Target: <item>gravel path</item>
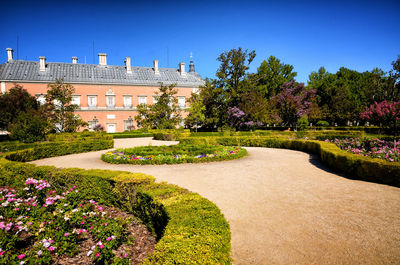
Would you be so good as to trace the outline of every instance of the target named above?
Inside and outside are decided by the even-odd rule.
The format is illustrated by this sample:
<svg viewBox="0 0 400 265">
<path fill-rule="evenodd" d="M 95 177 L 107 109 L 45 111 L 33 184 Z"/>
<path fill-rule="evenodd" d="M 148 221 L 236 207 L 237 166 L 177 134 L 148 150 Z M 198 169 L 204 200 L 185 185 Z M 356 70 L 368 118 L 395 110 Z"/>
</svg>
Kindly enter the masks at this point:
<svg viewBox="0 0 400 265">
<path fill-rule="evenodd" d="M 99 158 L 104 151 L 85 153 L 45 159 L 31 162 L 38 165 L 53 165 L 59 167 L 97 168 L 147 173 L 156 177 L 158 181 L 166 181 L 198 193 L 217 204 L 230 224 L 232 236 L 232 255 L 235 265 L 244 264 L 400 264 L 400 188 L 347 179 L 325 169 L 312 155 L 298 151 L 263 148 L 247 148 L 249 156 L 238 160 L 207 163 L 153 166 L 115 165 L 104 163 Z M 115 139 L 115 147 L 125 147 L 150 144 L 155 145 L 175 143 L 171 142 L 154 141 L 149 138 Z"/>
</svg>

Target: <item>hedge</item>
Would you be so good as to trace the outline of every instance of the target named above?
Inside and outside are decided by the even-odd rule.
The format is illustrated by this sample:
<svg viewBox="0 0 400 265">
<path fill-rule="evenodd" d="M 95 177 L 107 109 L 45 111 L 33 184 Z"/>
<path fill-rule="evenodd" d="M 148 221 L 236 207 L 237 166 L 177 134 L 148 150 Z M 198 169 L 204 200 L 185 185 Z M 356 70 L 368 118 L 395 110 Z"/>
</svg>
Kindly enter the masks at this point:
<svg viewBox="0 0 400 265">
<path fill-rule="evenodd" d="M 400 187 L 400 162 L 389 162 L 379 159 L 375 159 L 358 155 L 352 154 L 339 148 L 333 143 L 310 140 L 294 140 L 275 137 L 247 137 L 240 136 L 236 137 L 196 137 L 181 138 L 180 142 L 184 144 L 214 144 L 256 147 L 280 148 L 297 150 L 317 154 L 324 165 L 333 170 L 343 173 L 352 179 L 356 179 Z"/>
<path fill-rule="evenodd" d="M 111 133 L 113 134 L 108 134 L 114 138 L 112 139 L 127 138 L 132 138 L 149 137 L 153 137 L 153 133 Z"/>
<path fill-rule="evenodd" d="M 32 148 L 6 153 L 6 158 L 13 161 L 27 162 L 44 158 L 64 155 L 91 151 L 108 149 L 113 147 L 113 141 L 111 137 L 105 137 L 103 138 L 95 138 L 89 139 L 83 138 L 79 140 L 68 142 L 50 142 L 42 145 L 38 145 Z"/>
<path fill-rule="evenodd" d="M 74 168 L 66 169 L 60 169 L 48 166 L 39 166 L 6 160 L 4 157 L 0 157 L 0 186 L 21 187 L 28 177 L 46 180 L 56 187 L 67 187 L 75 184 L 86 195 L 87 199 L 93 199 L 103 204 L 119 207 L 134 214 L 152 231 L 158 240 L 154 253 L 145 260 L 142 264 L 230 264 L 230 234 L 229 225 L 223 215 L 215 204 L 197 194 L 174 185 L 163 183 L 156 183 L 154 177 L 144 174 L 119 171 L 99 170 L 86 170 Z M 64 154 L 64 148 L 68 147 L 62 142 L 62 148 L 55 148 L 54 151 L 46 152 L 40 147 L 5 154 L 9 159 L 16 158 L 22 160 Z M 81 140 L 69 142 L 71 152 L 78 152 L 83 151 L 83 145 Z M 94 142 L 84 148 L 96 147 Z M 107 144 L 102 148 L 108 148 Z"/>
<path fill-rule="evenodd" d="M 180 145 L 166 146 L 145 146 L 123 149 L 119 149 L 102 154 L 101 159 L 106 162 L 114 164 L 133 164 L 137 165 L 152 164 L 170 164 L 193 163 L 198 163 L 220 161 L 238 159 L 247 155 L 247 150 L 243 148 L 209 145 L 206 146 L 202 145 L 186 145 L 178 144 Z M 201 157 L 196 157 L 201 155 Z"/>
</svg>

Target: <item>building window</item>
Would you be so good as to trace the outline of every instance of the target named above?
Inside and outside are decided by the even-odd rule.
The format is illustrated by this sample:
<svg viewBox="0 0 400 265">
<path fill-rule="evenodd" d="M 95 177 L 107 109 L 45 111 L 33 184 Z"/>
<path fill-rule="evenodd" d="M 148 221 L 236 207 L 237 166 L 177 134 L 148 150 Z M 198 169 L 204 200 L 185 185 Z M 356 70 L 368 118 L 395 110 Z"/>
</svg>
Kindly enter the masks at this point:
<svg viewBox="0 0 400 265">
<path fill-rule="evenodd" d="M 74 105 L 80 106 L 80 96 L 72 96 L 72 99 L 71 104 Z"/>
<path fill-rule="evenodd" d="M 96 107 L 97 107 L 97 96 L 88 96 L 88 106 L 93 108 Z"/>
<path fill-rule="evenodd" d="M 156 104 L 158 101 L 159 96 L 153 96 L 153 104 Z"/>
<path fill-rule="evenodd" d="M 107 95 L 106 97 L 107 103 L 107 107 L 111 108 L 115 107 L 115 96 L 113 95 Z"/>
<path fill-rule="evenodd" d="M 139 96 L 139 104 L 147 104 L 147 96 Z"/>
<path fill-rule="evenodd" d="M 124 99 L 124 107 L 127 108 L 131 108 L 132 106 L 132 96 L 125 96 L 123 97 Z"/>
<path fill-rule="evenodd" d="M 178 104 L 180 108 L 185 108 L 185 103 L 186 105 L 185 98 L 184 96 L 180 96 L 179 98 L 178 96 Z"/>
<path fill-rule="evenodd" d="M 3 93 L 3 95 L 6 91 L 5 86 L 5 82 L 1 82 L 1 93 Z"/>
<path fill-rule="evenodd" d="M 60 109 L 62 105 L 62 104 L 59 100 L 55 99 L 54 100 L 54 106 L 58 109 Z"/>
<path fill-rule="evenodd" d="M 124 130 L 126 131 L 130 131 L 134 129 L 133 126 L 133 120 L 130 115 L 129 118 L 126 120 L 124 120 Z"/>
<path fill-rule="evenodd" d="M 38 101 L 40 105 L 44 105 L 46 102 L 45 95 L 39 95 L 41 94 L 37 95 L 36 94 L 37 100 Z"/>
<path fill-rule="evenodd" d="M 89 126 L 89 130 L 92 131 L 94 131 L 95 126 L 98 124 L 98 118 L 97 120 L 96 116 L 94 116 L 93 120 L 89 120 L 88 122 Z"/>
</svg>

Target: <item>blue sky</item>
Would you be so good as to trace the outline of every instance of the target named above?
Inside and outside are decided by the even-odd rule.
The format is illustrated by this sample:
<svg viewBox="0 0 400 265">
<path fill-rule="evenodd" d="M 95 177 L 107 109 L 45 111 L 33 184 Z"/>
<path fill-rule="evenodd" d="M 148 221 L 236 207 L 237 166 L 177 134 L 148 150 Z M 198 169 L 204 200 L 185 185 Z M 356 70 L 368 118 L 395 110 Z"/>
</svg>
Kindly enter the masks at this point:
<svg viewBox="0 0 400 265">
<path fill-rule="evenodd" d="M 302 83 L 307 81 L 309 73 L 323 66 L 330 72 L 336 72 L 341 66 L 360 71 L 371 70 L 377 66 L 385 71 L 391 70 L 391 64 L 400 54 L 400 1 L 250 1 L 210 1 L 206 0 L 200 1 L 90 1 L 86 0 L 56 1 L 4 1 L 0 18 L 0 62 L 5 62 L 7 58 L 5 48 L 12 47 L 17 58 L 17 36 L 19 40 L 18 59 L 29 60 L 38 60 L 38 56 L 45 56 L 49 62 L 71 62 L 71 56 L 77 56 L 81 62 L 93 63 L 93 40 L 95 51 L 95 63 L 98 63 L 97 53 L 104 52 L 108 54 L 108 65 L 122 65 L 125 57 L 130 55 L 133 66 L 152 66 L 153 59 L 158 59 L 161 67 L 177 67 L 180 61 L 186 62 L 188 67 L 190 52 L 193 52 L 196 70 L 203 77 L 214 77 L 219 64 L 216 59 L 221 52 L 240 47 L 256 51 L 257 55 L 250 68 L 251 73 L 256 71 L 262 61 L 273 55 L 285 63 L 292 64 L 298 73 L 297 80 Z"/>
</svg>

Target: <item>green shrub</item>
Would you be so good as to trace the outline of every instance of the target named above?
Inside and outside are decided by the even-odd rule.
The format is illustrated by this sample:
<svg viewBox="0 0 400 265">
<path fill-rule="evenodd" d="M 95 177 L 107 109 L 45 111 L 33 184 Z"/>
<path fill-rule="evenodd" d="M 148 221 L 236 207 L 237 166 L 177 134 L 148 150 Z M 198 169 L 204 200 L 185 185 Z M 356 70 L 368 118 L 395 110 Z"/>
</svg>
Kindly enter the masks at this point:
<svg viewBox="0 0 400 265">
<path fill-rule="evenodd" d="M 400 163 L 396 162 L 390 162 L 352 154 L 338 148 L 335 144 L 326 142 L 309 140 L 294 140 L 281 138 L 263 137 L 247 137 L 240 136 L 236 137 L 192 137 L 182 138 L 180 141 L 185 144 L 214 144 L 242 146 L 249 146 L 275 148 L 280 148 L 297 150 L 317 154 L 320 158 L 322 163 L 334 170 L 343 173 L 352 178 L 400 187 Z"/>
<path fill-rule="evenodd" d="M 77 185 L 86 198 L 95 200 L 102 204 L 119 207 L 134 214 L 140 218 L 155 235 L 158 240 L 154 253 L 145 260 L 142 264 L 230 264 L 230 234 L 229 225 L 220 211 L 215 204 L 195 193 L 190 192 L 177 186 L 163 183 L 155 183 L 154 177 L 139 173 L 132 173 L 120 171 L 71 169 L 59 169 L 47 166 L 38 166 L 17 162 L 13 162 L 0 157 L 0 186 L 22 187 L 25 181 L 29 177 L 46 180 L 56 187 L 68 187 L 72 185 Z M 7 158 L 12 154 L 16 157 L 32 159 L 38 157 L 46 157 L 64 154 L 69 145 L 74 146 L 66 152 L 79 152 L 85 149 L 108 148 L 109 143 L 113 141 L 110 136 L 99 139 L 79 139 L 78 135 L 68 135 L 69 142 L 65 141 L 60 143 L 61 147 L 57 149 L 56 143 L 48 144 L 46 151 L 38 146 L 25 150 L 21 150 L 19 156 L 12 153 L 6 153 Z M 97 141 L 105 141 L 98 145 L 93 142 Z M 70 141 L 70 136 L 77 139 Z M 50 151 L 50 145 L 54 149 Z"/>
<path fill-rule="evenodd" d="M 329 122 L 321 120 L 322 121 L 318 121 L 316 124 L 316 126 L 323 126 L 324 127 L 329 126 Z"/>
<path fill-rule="evenodd" d="M 48 125 L 47 121 L 41 117 L 39 113 L 33 112 L 22 112 L 16 119 L 14 124 L 11 125 L 9 129 L 11 134 L 11 139 L 26 143 L 31 143 L 43 140 L 45 137 L 45 132 Z"/>
<path fill-rule="evenodd" d="M 180 145 L 166 146 L 146 146 L 124 149 L 120 149 L 102 154 L 101 159 L 106 162 L 116 164 L 169 164 L 192 163 L 219 161 L 237 159 L 247 155 L 247 151 L 244 148 L 211 145 L 186 145 L 178 144 Z"/>
</svg>

